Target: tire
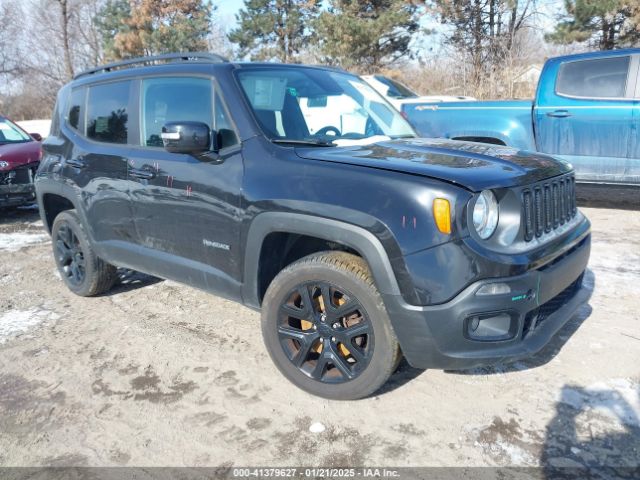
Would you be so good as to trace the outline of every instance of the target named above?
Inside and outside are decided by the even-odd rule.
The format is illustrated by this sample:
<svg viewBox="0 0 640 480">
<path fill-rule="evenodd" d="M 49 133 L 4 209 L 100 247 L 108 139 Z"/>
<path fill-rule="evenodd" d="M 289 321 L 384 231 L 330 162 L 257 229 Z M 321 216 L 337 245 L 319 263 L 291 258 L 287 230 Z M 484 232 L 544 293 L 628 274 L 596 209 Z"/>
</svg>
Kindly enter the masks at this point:
<svg viewBox="0 0 640 480">
<path fill-rule="evenodd" d="M 62 211 L 55 219 L 52 228 L 52 243 L 55 262 L 61 277 L 68 288 L 74 293 L 80 296 L 87 297 L 98 295 L 107 291 L 113 286 L 117 278 L 116 268 L 100 259 L 94 252 L 88 237 L 75 210 Z"/>
<path fill-rule="evenodd" d="M 382 300 L 366 263 L 362 258 L 343 252 L 328 251 L 309 255 L 283 269 L 269 285 L 262 306 L 262 332 L 266 347 L 273 361 L 284 376 L 298 387 L 317 396 L 338 400 L 354 400 L 369 396 L 379 389 L 396 369 L 401 358 L 401 352 Z"/>
</svg>

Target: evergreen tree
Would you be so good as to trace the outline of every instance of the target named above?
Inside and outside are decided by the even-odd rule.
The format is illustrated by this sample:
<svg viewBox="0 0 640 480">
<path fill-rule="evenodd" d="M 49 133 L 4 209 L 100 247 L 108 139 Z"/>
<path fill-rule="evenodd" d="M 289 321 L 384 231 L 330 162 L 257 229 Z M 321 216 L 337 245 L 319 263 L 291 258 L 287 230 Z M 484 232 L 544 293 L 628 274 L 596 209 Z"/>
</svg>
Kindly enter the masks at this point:
<svg viewBox="0 0 640 480">
<path fill-rule="evenodd" d="M 295 62 L 308 44 L 312 36 L 312 32 L 309 27 L 313 19 L 317 17 L 321 0 L 245 0 L 244 6 L 236 16 L 238 27 L 231 31 L 228 37 L 231 42 L 235 43 L 239 46 L 241 58 L 248 56 L 253 60 L 271 60 L 276 59 L 282 62 Z"/>
<path fill-rule="evenodd" d="M 379 70 L 403 57 L 410 56 L 410 43 L 413 36 L 419 29 L 418 7 L 414 3 L 403 0 L 331 0 L 327 11 L 323 11 L 315 23 L 317 38 L 317 45 L 324 62 L 340 65 L 345 68 L 352 68 L 365 73 Z"/>
<path fill-rule="evenodd" d="M 638 30 L 638 21 L 640 21 L 640 2 L 636 0 L 565 0 L 567 18 L 557 24 L 554 32 L 546 36 L 547 40 L 557 43 L 566 44 L 577 42 L 587 42 L 601 50 L 607 50 L 636 44 L 640 38 Z"/>
<path fill-rule="evenodd" d="M 129 32 L 129 26 L 125 23 L 130 17 L 131 13 L 131 9 L 129 0 L 108 0 L 94 21 L 102 39 L 102 44 L 104 51 L 105 60 L 112 60 L 123 57 L 123 52 L 116 51 L 116 44 L 115 39 L 118 34 Z"/>
<path fill-rule="evenodd" d="M 207 50 L 207 37 L 210 30 L 213 7 L 210 0 L 110 0 L 102 11 L 98 20 L 103 36 L 104 48 L 110 58 L 117 59 L 173 52 Z"/>
</svg>

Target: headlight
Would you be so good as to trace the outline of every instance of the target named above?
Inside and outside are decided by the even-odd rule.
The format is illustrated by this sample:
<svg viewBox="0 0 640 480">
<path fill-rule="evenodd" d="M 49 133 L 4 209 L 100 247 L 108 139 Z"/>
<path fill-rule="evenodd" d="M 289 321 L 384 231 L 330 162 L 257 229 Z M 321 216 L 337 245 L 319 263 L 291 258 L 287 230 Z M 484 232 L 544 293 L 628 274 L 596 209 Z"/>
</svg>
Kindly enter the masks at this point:
<svg viewBox="0 0 640 480">
<path fill-rule="evenodd" d="M 5 161 L 0 161 L 0 168 L 5 168 L 9 166 L 9 163 Z"/>
<path fill-rule="evenodd" d="M 476 200 L 473 210 L 473 223 L 477 233 L 483 239 L 488 239 L 494 232 L 497 226 L 499 213 L 498 208 L 498 204 L 494 194 L 489 190 L 484 190 Z"/>
</svg>

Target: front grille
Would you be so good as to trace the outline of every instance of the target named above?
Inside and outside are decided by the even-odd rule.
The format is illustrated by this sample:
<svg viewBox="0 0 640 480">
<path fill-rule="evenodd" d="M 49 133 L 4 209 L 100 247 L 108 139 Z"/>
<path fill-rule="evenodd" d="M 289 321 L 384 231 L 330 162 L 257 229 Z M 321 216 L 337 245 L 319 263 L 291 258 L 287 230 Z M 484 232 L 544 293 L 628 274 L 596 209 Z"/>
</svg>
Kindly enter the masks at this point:
<svg viewBox="0 0 640 480">
<path fill-rule="evenodd" d="M 575 179 L 573 173 L 539 183 L 526 188 L 522 192 L 522 213 L 525 241 L 530 241 L 535 237 L 541 237 L 544 233 L 548 233 L 572 219 L 577 213 L 575 193 Z"/>
<path fill-rule="evenodd" d="M 22 167 L 6 172 L 0 172 L 0 185 L 7 185 L 28 184 L 33 182 L 33 177 L 31 169 L 26 167 Z"/>
<path fill-rule="evenodd" d="M 527 313 L 525 318 L 522 336 L 523 339 L 531 332 L 542 325 L 546 319 L 554 313 L 561 307 L 573 298 L 581 288 L 584 274 L 581 274 L 574 282 L 553 298 L 542 305 Z"/>
</svg>

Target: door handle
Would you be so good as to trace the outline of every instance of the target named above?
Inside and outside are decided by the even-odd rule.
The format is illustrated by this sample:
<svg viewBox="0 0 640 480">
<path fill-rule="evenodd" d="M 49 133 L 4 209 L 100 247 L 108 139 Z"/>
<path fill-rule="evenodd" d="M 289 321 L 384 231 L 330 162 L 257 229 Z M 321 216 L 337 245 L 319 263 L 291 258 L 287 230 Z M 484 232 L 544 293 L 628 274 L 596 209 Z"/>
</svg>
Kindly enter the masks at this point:
<svg viewBox="0 0 640 480">
<path fill-rule="evenodd" d="M 80 168 L 81 169 L 87 167 L 86 163 L 83 159 L 79 158 L 75 159 L 71 158 L 73 159 L 67 159 L 65 162 L 66 164 L 76 168 Z"/>
<path fill-rule="evenodd" d="M 546 113 L 547 117 L 562 118 L 566 118 L 571 116 L 571 113 L 567 110 L 557 110 L 555 111 Z"/>
<path fill-rule="evenodd" d="M 130 168 L 129 171 L 129 175 L 136 178 L 144 179 L 149 180 L 155 178 L 156 175 L 155 172 L 149 170 L 141 169 Z"/>
</svg>

